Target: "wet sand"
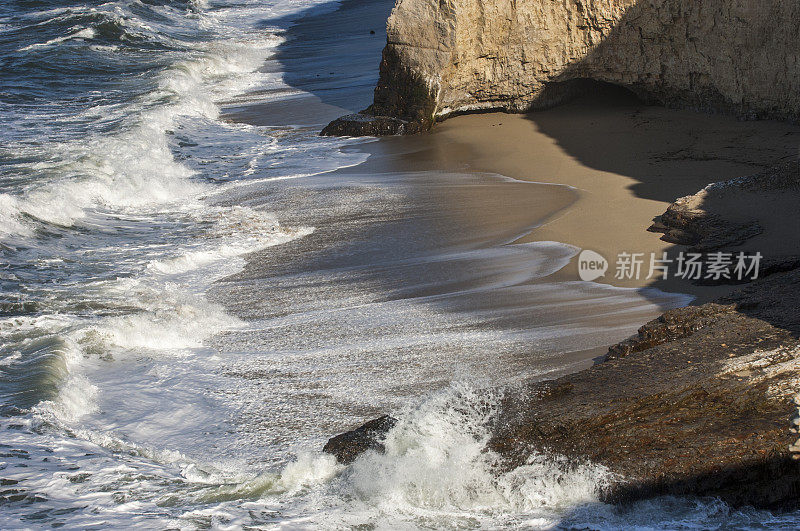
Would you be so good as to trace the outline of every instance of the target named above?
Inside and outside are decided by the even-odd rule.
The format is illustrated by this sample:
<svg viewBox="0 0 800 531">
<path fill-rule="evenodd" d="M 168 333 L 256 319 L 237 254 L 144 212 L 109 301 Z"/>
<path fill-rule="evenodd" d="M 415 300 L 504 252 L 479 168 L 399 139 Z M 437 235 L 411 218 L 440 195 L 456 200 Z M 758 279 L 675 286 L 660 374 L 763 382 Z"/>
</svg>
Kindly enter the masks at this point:
<svg viewBox="0 0 800 531">
<path fill-rule="evenodd" d="M 298 406 L 262 422 L 281 439 L 303 424 L 301 432 L 325 437 L 462 380 L 502 386 L 523 379 L 551 378 L 588 367 L 599 354 L 669 308 L 689 303 L 689 296 L 666 296 L 661 290 L 710 298 L 722 291 L 673 282 L 613 282 L 612 273 L 598 284 L 579 283 L 574 259 L 562 258 L 563 247 L 513 245 L 551 241 L 599 251 L 613 263 L 617 251 L 645 253 L 673 248 L 645 229 L 676 197 L 694 193 L 708 183 L 751 173 L 794 153 L 800 128 L 772 122 L 739 122 L 731 118 L 647 106 L 620 94 L 606 94 L 530 115 L 484 114 L 453 117 L 423 135 L 342 142 L 344 152 L 370 155 L 362 164 L 295 180 L 254 182 L 229 200 L 273 212 L 285 227 L 316 227 L 312 235 L 251 254 L 243 271 L 218 283 L 215 297 L 233 314 L 252 323 L 247 332 L 226 336 L 227 349 L 264 352 L 241 373 L 258 375 L 258 383 L 269 383 L 273 397 Z M 350 15 L 365 6 L 360 0 L 348 0 L 335 13 L 312 13 L 291 29 L 279 54 L 264 67 L 286 71 L 303 96 L 256 103 L 258 94 L 232 102 L 226 109 L 229 120 L 273 127 L 276 135 L 307 135 L 309 144 L 329 118 L 364 108 L 375 79 L 383 35 L 373 40 L 364 19 Z M 357 55 L 353 65 L 331 42 L 373 47 L 374 62 Z M 660 290 L 617 290 L 602 283 L 634 288 L 653 287 Z M 318 31 L 323 21 L 338 29 L 336 33 Z M 322 79 L 325 72 L 347 72 L 345 76 Z M 273 367 L 274 373 L 262 375 L 264 366 Z"/>
<path fill-rule="evenodd" d="M 695 286 L 683 280 L 647 280 L 650 253 L 670 252 L 670 256 L 684 248 L 661 241 L 660 234 L 646 232 L 655 217 L 663 213 L 671 202 L 680 197 L 694 193 L 710 183 L 755 173 L 782 160 L 797 156 L 800 127 L 775 121 L 742 122 L 730 117 L 644 105 L 628 95 L 604 93 L 546 111 L 517 115 L 494 113 L 459 116 L 438 124 L 431 133 L 410 137 L 385 139 L 368 147 L 374 156 L 366 165 L 386 165 L 395 169 L 441 169 L 497 173 L 521 180 L 558 184 L 575 187 L 580 199 L 568 205 L 556 204 L 546 222 L 518 241 L 556 241 L 599 252 L 610 261 L 609 272 L 599 282 L 625 287 L 655 287 L 666 291 L 692 293 L 701 301 L 713 299 L 727 292 L 729 288 Z M 644 253 L 645 262 L 640 280 L 614 279 L 616 257 L 620 252 Z M 578 280 L 577 258 L 557 276 L 562 280 Z"/>
</svg>

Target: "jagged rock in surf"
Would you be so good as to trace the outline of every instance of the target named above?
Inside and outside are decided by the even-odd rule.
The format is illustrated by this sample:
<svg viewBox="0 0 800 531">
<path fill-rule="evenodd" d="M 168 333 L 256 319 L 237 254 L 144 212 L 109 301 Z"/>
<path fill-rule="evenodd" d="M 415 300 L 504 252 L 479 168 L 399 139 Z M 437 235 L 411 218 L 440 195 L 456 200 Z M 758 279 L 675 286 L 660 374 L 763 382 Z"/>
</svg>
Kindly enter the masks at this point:
<svg viewBox="0 0 800 531">
<path fill-rule="evenodd" d="M 348 464 L 354 461 L 359 455 L 368 450 L 384 451 L 383 441 L 386 435 L 397 423 L 397 419 L 387 415 L 372 420 L 353 430 L 343 433 L 332 438 L 325 444 L 323 451 L 335 456 L 340 463 Z"/>
</svg>

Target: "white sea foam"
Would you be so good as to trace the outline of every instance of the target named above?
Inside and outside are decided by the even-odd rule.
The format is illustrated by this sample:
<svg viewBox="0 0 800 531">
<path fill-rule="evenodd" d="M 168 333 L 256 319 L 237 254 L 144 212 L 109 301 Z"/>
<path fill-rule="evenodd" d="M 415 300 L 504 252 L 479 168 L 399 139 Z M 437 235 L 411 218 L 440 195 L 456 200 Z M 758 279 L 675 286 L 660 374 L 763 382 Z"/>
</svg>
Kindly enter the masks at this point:
<svg viewBox="0 0 800 531">
<path fill-rule="evenodd" d="M 102 293 L 102 298 L 140 308 L 136 313 L 75 323 L 58 331 L 70 346 L 65 352 L 67 376 L 57 399 L 40 404 L 38 412 L 47 411 L 54 417 L 67 424 L 73 423 L 84 414 L 93 412 L 96 408 L 93 402 L 99 390 L 81 374 L 81 360 L 84 356 L 101 355 L 116 358 L 132 356 L 187 356 L 203 345 L 206 339 L 222 331 L 240 327 L 242 322 L 226 312 L 222 306 L 208 302 L 204 294 L 208 286 L 218 278 L 236 271 L 244 262 L 230 259 L 246 252 L 284 243 L 308 234 L 312 229 L 282 231 L 271 216 L 262 217 L 250 209 L 239 208 L 225 212 L 215 211 L 220 217 L 210 235 L 210 241 L 197 250 L 186 252 L 173 259 L 151 262 L 141 276 L 98 282 L 86 288 Z M 266 224 L 271 230 L 262 233 Z"/>
<path fill-rule="evenodd" d="M 274 216 L 245 207 L 236 206 L 229 208 L 208 207 L 191 213 L 191 218 L 198 223 L 213 223 L 204 235 L 210 243 L 195 245 L 177 256 L 154 260 L 146 265 L 149 272 L 171 275 L 184 273 L 255 250 L 282 244 L 297 238 L 305 236 L 313 232 L 313 228 L 303 227 L 292 229 L 282 229 Z M 236 270 L 242 264 L 229 262 L 223 270 L 217 269 L 217 276 L 223 276 Z"/>
<path fill-rule="evenodd" d="M 420 406 L 402 411 L 399 422 L 385 438 L 385 454 L 369 450 L 349 466 L 338 465 L 331 455 L 303 453 L 277 474 L 264 474 L 237 484 L 213 488 L 203 493 L 201 498 L 209 505 L 199 511 L 189 511 L 182 517 L 191 518 L 201 514 L 218 523 L 228 520 L 245 522 L 240 508 L 230 502 L 236 499 L 261 499 L 248 505 L 250 511 L 259 507 L 280 513 L 284 526 L 304 528 L 370 527 L 379 529 L 456 528 L 490 526 L 553 526 L 569 509 L 586 504 L 597 504 L 598 493 L 611 476 L 603 467 L 589 464 L 575 464 L 554 456 L 534 455 L 527 464 L 509 472 L 498 469 L 497 457 L 485 447 L 500 395 L 496 391 L 464 384 L 457 384 L 427 399 Z"/>
<path fill-rule="evenodd" d="M 197 173 L 175 159 L 171 150 L 169 133 L 186 118 L 215 121 L 219 115 L 218 100 L 248 89 L 263 81 L 267 74 L 256 72 L 268 54 L 283 40 L 264 31 L 260 36 L 245 39 L 227 38 L 197 44 L 192 57 L 177 62 L 161 73 L 155 90 L 127 108 L 113 109 L 127 118 L 127 124 L 116 134 L 91 136 L 87 139 L 48 146 L 51 153 L 43 161 L 32 164 L 29 170 L 41 176 L 19 195 L 0 195 L 0 237 L 10 235 L 29 236 L 33 233 L 26 216 L 64 227 L 72 226 L 92 209 L 115 212 L 154 207 L 191 200 L 210 190 L 207 186 L 194 178 Z M 71 35 L 53 39 L 43 46 L 74 38 L 92 38 L 95 30 L 86 28 Z M 135 18 L 114 15 L 129 26 Z M 91 108 L 84 115 L 92 114 Z"/>
<path fill-rule="evenodd" d="M 20 216 L 21 209 L 18 204 L 18 198 L 7 194 L 0 194 L 0 238 L 4 238 L 13 235 L 18 235 L 28 237 L 33 233 L 31 227 L 25 224 Z"/>
<path fill-rule="evenodd" d="M 533 456 L 528 464 L 508 473 L 496 473 L 496 456 L 486 450 L 491 424 L 501 397 L 498 392 L 461 384 L 454 386 L 427 401 L 388 434 L 385 455 L 373 453 L 357 461 L 353 467 L 352 486 L 361 499 L 388 510 L 392 503 L 413 513 L 416 509 L 523 512 L 541 508 L 556 509 L 596 500 L 599 489 L 609 476 L 603 467 L 590 465 L 570 467 L 561 459 L 539 455 Z"/>
<path fill-rule="evenodd" d="M 80 373 L 80 366 L 83 360 L 83 351 L 71 338 L 67 337 L 63 339 L 64 346 L 57 350 L 62 363 L 58 367 L 62 381 L 57 396 L 49 400 L 42 401 L 33 408 L 33 416 L 40 421 L 59 424 L 76 423 L 80 418 L 97 410 L 95 399 L 98 391 L 96 386 Z"/>
<path fill-rule="evenodd" d="M 5 234 L 29 234 L 32 230 L 23 215 L 67 228 L 86 216 L 89 209 L 115 211 L 136 210 L 191 199 L 207 189 L 202 184 L 189 180 L 194 172 L 174 160 L 165 136 L 165 129 L 174 117 L 169 110 L 160 110 L 144 118 L 141 124 L 129 132 L 114 136 L 93 138 L 85 142 L 52 147 L 53 151 L 60 152 L 55 162 L 38 162 L 33 169 L 45 175 L 62 174 L 58 179 L 48 179 L 32 185 L 20 196 L 7 196 L 0 204 L 0 216 Z"/>
<path fill-rule="evenodd" d="M 86 40 L 94 38 L 96 34 L 95 30 L 92 28 L 84 28 L 68 35 L 52 39 L 42 43 L 36 43 L 23 47 L 18 50 L 20 52 L 27 51 L 36 48 L 49 46 L 61 43 L 73 39 L 82 39 Z"/>
</svg>

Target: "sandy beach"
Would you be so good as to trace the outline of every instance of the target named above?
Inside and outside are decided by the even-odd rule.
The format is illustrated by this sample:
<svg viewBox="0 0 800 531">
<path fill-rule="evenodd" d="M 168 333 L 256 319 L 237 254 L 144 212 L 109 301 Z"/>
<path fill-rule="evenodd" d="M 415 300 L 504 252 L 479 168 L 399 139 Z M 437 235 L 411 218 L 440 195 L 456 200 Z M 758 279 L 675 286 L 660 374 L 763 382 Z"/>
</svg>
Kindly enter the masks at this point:
<svg viewBox="0 0 800 531">
<path fill-rule="evenodd" d="M 674 199 L 695 193 L 709 184 L 755 173 L 779 161 L 797 156 L 800 127 L 780 121 L 740 121 L 733 117 L 645 105 L 630 96 L 616 92 L 585 97 L 560 107 L 528 114 L 489 113 L 458 116 L 440 123 L 429 133 L 411 137 L 382 139 L 368 147 L 374 157 L 366 165 L 385 164 L 399 172 L 409 169 L 441 169 L 497 173 L 521 180 L 574 186 L 579 198 L 568 205 L 554 204 L 554 211 L 542 225 L 517 241 L 557 241 L 596 251 L 608 259 L 611 267 L 601 282 L 624 287 L 655 287 L 666 291 L 691 293 L 704 302 L 724 294 L 730 288 L 696 286 L 680 279 L 658 280 L 621 280 L 614 278 L 614 263 L 618 252 L 672 254 L 685 248 L 661 241 L 660 235 L 646 230 Z M 578 280 L 576 259 L 558 275 L 561 280 Z"/>
</svg>

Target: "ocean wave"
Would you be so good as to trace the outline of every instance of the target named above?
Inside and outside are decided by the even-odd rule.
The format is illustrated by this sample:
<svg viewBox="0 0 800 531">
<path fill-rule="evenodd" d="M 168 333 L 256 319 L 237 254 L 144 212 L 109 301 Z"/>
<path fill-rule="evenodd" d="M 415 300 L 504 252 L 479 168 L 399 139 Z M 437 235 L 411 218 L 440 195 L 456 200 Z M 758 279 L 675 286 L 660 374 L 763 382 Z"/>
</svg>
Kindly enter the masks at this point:
<svg viewBox="0 0 800 531">
<path fill-rule="evenodd" d="M 256 84 L 260 76 L 256 71 L 269 51 L 280 42 L 278 38 L 267 36 L 257 42 L 226 40 L 202 45 L 193 51 L 194 57 L 178 61 L 160 73 L 154 89 L 130 106 L 83 111 L 83 117 L 90 119 L 111 110 L 126 119 L 119 131 L 110 135 L 99 135 L 77 141 L 41 147 L 49 153 L 38 153 L 39 162 L 16 166 L 16 172 L 25 171 L 32 175 L 33 182 L 20 194 L 3 194 L 0 199 L 0 235 L 30 236 L 36 228 L 30 226 L 29 218 L 66 227 L 85 217 L 89 209 L 116 211 L 185 201 L 210 190 L 193 178 L 197 173 L 174 159 L 170 133 L 187 119 L 215 121 L 220 115 L 216 100 Z"/>
<path fill-rule="evenodd" d="M 108 360 L 142 356 L 188 355 L 195 349 L 203 347 L 205 340 L 222 331 L 239 327 L 244 323 L 229 315 L 220 305 L 211 303 L 205 298 L 205 291 L 215 280 L 234 273 L 244 264 L 239 255 L 305 237 L 312 228 L 282 229 L 273 216 L 242 207 L 214 207 L 204 211 L 193 211 L 190 218 L 208 226 L 203 237 L 168 257 L 154 259 L 142 264 L 138 275 L 82 284 L 80 293 L 86 301 L 96 300 L 111 311 L 112 315 L 13 316 L 0 321 L 0 336 L 5 341 L 4 351 L 22 355 L 5 358 L 5 367 L 0 368 L 0 379 L 19 379 L 22 371 L 30 371 L 33 362 L 50 382 L 63 382 L 57 393 L 60 398 L 47 398 L 54 393 L 52 384 L 46 389 L 34 382 L 16 382 L 18 387 L 41 390 L 43 402 L 37 411 L 47 411 L 67 425 L 93 410 L 88 402 L 74 400 L 96 394 L 81 374 L 81 367 L 87 356 Z M 86 386 L 88 392 L 81 394 L 78 390 Z M 45 343 L 37 344 L 35 338 L 41 338 Z M 25 408 L 27 402 L 16 404 Z"/>
<path fill-rule="evenodd" d="M 72 50 L 59 50 L 60 45 L 71 46 L 79 45 L 86 46 L 89 42 L 107 45 L 125 43 L 143 48 L 179 49 L 177 41 L 163 36 L 144 23 L 129 15 L 124 14 L 121 8 L 106 12 L 97 10 L 80 10 L 70 11 L 33 24 L 39 34 L 56 35 L 46 40 L 32 42 L 16 49 L 17 53 L 36 52 L 38 57 L 52 57 L 53 53 L 63 55 L 74 52 Z M 28 34 L 26 26 L 18 26 L 16 33 L 23 35 Z"/>
<path fill-rule="evenodd" d="M 339 465 L 317 466 L 315 474 L 290 465 L 280 477 L 253 473 L 246 467 L 204 462 L 197 451 L 183 453 L 182 425 L 214 430 L 218 420 L 195 404 L 182 402 L 180 390 L 157 397 L 148 384 L 163 384 L 168 391 L 197 383 L 181 374 L 210 357 L 209 338 L 244 325 L 206 294 L 213 282 L 242 269 L 243 254 L 310 235 L 312 227 L 283 227 L 271 213 L 231 204 L 227 197 L 238 179 L 264 175 L 257 162 L 282 157 L 274 175 L 313 174 L 364 156 L 323 157 L 324 142 L 308 131 L 281 145 L 265 130 L 220 121 L 220 101 L 265 84 L 281 82 L 281 74 L 258 71 L 283 37 L 252 23 L 254 17 L 297 11 L 304 6 L 251 4 L 218 6 L 203 2 L 134 1 L 52 8 L 56 3 L 30 4 L 28 13 L 14 13 L 0 44 L 8 74 L 0 88 L 17 102 L 0 108 L 10 131 L 0 153 L 0 252 L 4 258 L 0 358 L 4 442 L 19 448 L 19 460 L 36 458 L 38 467 L 19 474 L 24 500 L 0 518 L 0 527 L 14 527 L 34 512 L 47 521 L 69 514 L 76 528 L 100 521 L 131 524 L 126 512 L 135 507 L 166 507 L 172 492 L 192 493 L 200 504 L 206 493 L 251 482 L 244 490 L 254 500 L 267 491 L 288 492 L 326 483 Z M 180 518 L 141 516 L 173 526 Z M 119 390 L 132 388 L 138 392 L 124 396 Z"/>
<path fill-rule="evenodd" d="M 612 475 L 603 467 L 589 463 L 577 464 L 554 455 L 534 454 L 524 466 L 504 472 L 497 456 L 486 448 L 502 391 L 462 383 L 458 383 L 399 413 L 400 421 L 385 437 L 385 452 L 368 451 L 348 466 L 340 465 L 331 455 L 303 452 L 277 473 L 265 473 L 233 483 L 220 481 L 220 476 L 211 476 L 208 486 L 189 495 L 206 505 L 200 510 L 183 513 L 182 519 L 203 514 L 215 521 L 220 518 L 247 520 L 236 501 L 251 500 L 250 506 L 278 514 L 283 525 L 315 528 L 324 527 L 424 528 L 551 527 L 576 508 L 600 505 L 598 497 Z"/>
<path fill-rule="evenodd" d="M 509 512 L 518 513 L 543 508 L 551 510 L 597 501 L 599 492 L 611 475 L 601 466 L 569 466 L 564 459 L 535 454 L 526 465 L 508 473 L 498 473 L 499 464 L 497 456 L 485 448 L 491 434 L 490 427 L 502 395 L 497 391 L 458 384 L 426 401 L 400 421 L 387 435 L 384 454 L 371 452 L 356 460 L 343 478 L 343 489 L 367 506 L 387 514 L 415 516 L 432 511 L 452 512 L 454 517 L 459 511 L 482 512 Z"/>
<path fill-rule="evenodd" d="M 79 39 L 88 40 L 94 38 L 96 34 L 95 28 L 84 28 L 65 36 L 57 37 L 43 43 L 35 43 L 21 48 L 17 51 L 26 51 L 38 47 L 50 46 L 56 44 L 72 39 Z"/>
</svg>

